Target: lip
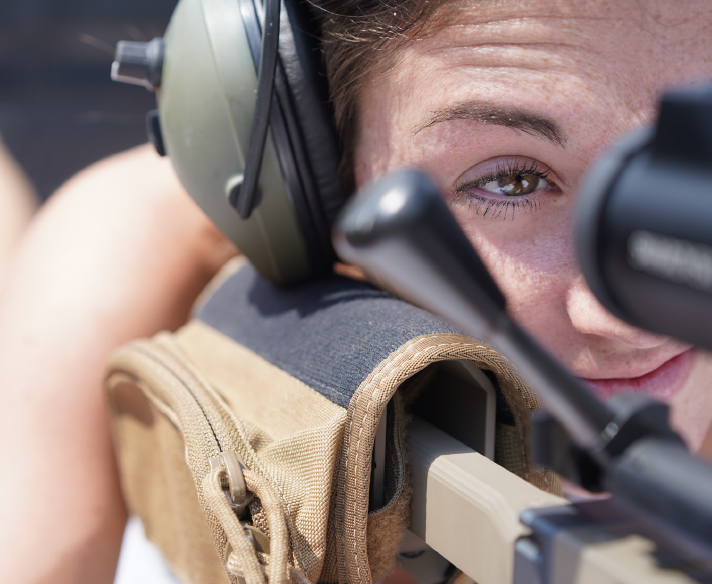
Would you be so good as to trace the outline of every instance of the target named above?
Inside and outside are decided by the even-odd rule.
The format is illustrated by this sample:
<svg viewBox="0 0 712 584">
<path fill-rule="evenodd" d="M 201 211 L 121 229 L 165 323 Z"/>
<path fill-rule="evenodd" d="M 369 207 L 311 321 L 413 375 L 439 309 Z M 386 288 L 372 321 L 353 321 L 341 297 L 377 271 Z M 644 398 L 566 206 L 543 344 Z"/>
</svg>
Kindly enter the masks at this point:
<svg viewBox="0 0 712 584">
<path fill-rule="evenodd" d="M 581 378 L 590 387 L 599 398 L 605 401 L 618 394 L 631 392 L 644 393 L 666 403 L 683 387 L 694 365 L 695 359 L 694 349 L 689 349 L 664 363 L 654 370 L 641 376 L 628 378 L 594 379 Z"/>
</svg>

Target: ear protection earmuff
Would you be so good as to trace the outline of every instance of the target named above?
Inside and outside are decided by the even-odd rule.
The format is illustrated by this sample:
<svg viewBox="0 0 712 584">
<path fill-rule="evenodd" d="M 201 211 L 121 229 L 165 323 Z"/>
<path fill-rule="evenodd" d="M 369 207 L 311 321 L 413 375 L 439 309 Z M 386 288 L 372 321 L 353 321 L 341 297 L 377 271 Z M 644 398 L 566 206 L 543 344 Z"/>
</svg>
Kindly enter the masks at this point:
<svg viewBox="0 0 712 584">
<path fill-rule="evenodd" d="M 335 257 L 330 242 L 330 227 L 344 200 L 338 177 L 339 150 L 327 102 L 326 79 L 320 69 L 319 32 L 307 3 L 296 0 L 264 0 L 264 7 L 259 0 L 179 0 L 164 38 L 145 43 L 120 41 L 112 69 L 113 79 L 142 85 L 157 92 L 158 112 L 150 112 L 146 120 L 150 137 L 159 152 L 167 154 L 186 190 L 216 225 L 248 257 L 262 275 L 285 285 L 329 271 Z"/>
</svg>

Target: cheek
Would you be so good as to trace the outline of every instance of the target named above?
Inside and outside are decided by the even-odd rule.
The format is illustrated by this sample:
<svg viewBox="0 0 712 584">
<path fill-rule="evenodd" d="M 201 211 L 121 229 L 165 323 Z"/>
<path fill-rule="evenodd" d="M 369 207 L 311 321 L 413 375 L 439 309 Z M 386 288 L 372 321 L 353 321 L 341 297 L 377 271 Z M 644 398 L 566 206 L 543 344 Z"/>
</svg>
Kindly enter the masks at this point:
<svg viewBox="0 0 712 584">
<path fill-rule="evenodd" d="M 700 351 L 697 363 L 684 388 L 671 399 L 671 422 L 674 428 L 684 437 L 691 449 L 696 451 L 703 447 L 703 455 L 712 460 L 712 394 L 709 381 L 712 377 L 712 353 Z"/>
<path fill-rule="evenodd" d="M 558 205 L 552 205 L 533 214 L 521 214 L 513 219 L 485 219 L 457 206 L 451 207 L 458 221 L 504 294 L 510 314 L 531 333 L 538 337 L 545 336 L 552 327 L 560 328 L 568 323 L 565 305 L 567 291 L 577 274 L 573 244 L 570 206 L 566 201 Z"/>
</svg>

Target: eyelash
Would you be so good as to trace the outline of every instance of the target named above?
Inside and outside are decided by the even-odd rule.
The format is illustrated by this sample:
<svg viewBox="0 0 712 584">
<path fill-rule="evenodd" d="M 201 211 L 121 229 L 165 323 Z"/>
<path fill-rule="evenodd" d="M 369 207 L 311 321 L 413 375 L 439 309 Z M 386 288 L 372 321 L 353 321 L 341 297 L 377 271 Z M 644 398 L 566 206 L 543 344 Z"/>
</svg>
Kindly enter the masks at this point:
<svg viewBox="0 0 712 584">
<path fill-rule="evenodd" d="M 527 163 L 520 162 L 516 163 L 509 162 L 504 166 L 497 165 L 494 172 L 480 177 L 476 180 L 461 184 L 455 186 L 452 203 L 463 205 L 467 202 L 470 210 L 475 203 L 475 214 L 479 216 L 482 210 L 482 217 L 494 219 L 504 214 L 503 219 L 506 219 L 510 208 L 512 211 L 511 219 L 514 219 L 515 212 L 521 210 L 533 213 L 540 209 L 541 203 L 538 195 L 533 193 L 529 196 L 498 198 L 493 195 L 488 196 L 477 193 L 468 193 L 467 190 L 479 188 L 490 182 L 497 181 L 513 174 L 533 174 L 542 179 L 546 180 L 550 173 L 550 168 L 542 168 L 536 162 L 532 161 Z"/>
</svg>

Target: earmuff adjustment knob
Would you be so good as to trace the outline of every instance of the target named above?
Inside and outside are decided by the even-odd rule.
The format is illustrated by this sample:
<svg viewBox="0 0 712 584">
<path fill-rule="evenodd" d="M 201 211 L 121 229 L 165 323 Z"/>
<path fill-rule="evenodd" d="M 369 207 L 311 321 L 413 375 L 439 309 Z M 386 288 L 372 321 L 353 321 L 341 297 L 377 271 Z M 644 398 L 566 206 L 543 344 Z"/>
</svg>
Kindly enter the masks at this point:
<svg viewBox="0 0 712 584">
<path fill-rule="evenodd" d="M 114 60 L 112 64 L 111 77 L 115 81 L 145 86 L 148 91 L 155 91 L 160 85 L 161 81 L 164 51 L 164 42 L 162 38 L 157 37 L 148 42 L 121 41 L 117 43 Z"/>
</svg>

